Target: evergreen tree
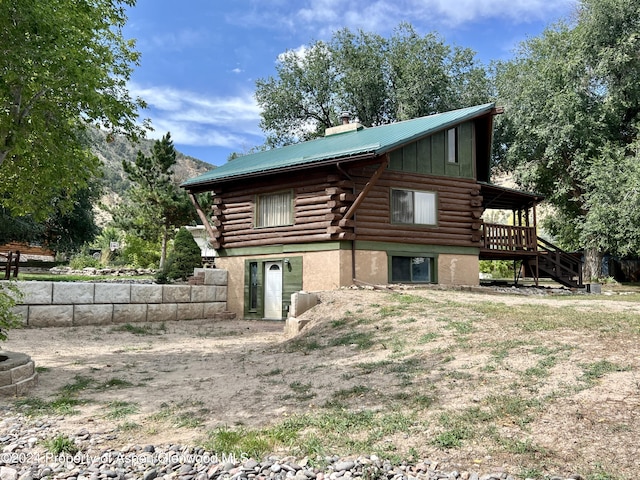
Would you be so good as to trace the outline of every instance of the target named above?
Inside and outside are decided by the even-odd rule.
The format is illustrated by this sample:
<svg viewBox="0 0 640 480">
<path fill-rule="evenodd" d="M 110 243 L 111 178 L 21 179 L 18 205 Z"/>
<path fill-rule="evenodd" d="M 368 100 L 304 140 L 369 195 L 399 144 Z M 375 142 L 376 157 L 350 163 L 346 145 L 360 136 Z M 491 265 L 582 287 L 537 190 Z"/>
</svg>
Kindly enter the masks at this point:
<svg viewBox="0 0 640 480">
<path fill-rule="evenodd" d="M 201 251 L 191 233 L 185 228 L 180 228 L 174 240 L 173 250 L 168 262 L 167 273 L 168 278 L 175 279 L 179 278 L 186 280 L 189 276 L 193 274 L 194 268 L 202 267 L 202 262 Z"/>
<path fill-rule="evenodd" d="M 140 150 L 134 163 L 123 161 L 123 168 L 133 185 L 128 191 L 123 204 L 114 209 L 114 224 L 125 231 L 129 235 L 137 235 L 143 239 L 151 241 L 159 240 L 161 244 L 160 269 L 164 269 L 166 260 L 168 242 L 177 227 L 192 223 L 196 217 L 196 212 L 186 193 L 173 182 L 173 168 L 176 162 L 176 152 L 169 132 L 160 140 L 155 142 L 150 156 L 146 156 Z"/>
</svg>

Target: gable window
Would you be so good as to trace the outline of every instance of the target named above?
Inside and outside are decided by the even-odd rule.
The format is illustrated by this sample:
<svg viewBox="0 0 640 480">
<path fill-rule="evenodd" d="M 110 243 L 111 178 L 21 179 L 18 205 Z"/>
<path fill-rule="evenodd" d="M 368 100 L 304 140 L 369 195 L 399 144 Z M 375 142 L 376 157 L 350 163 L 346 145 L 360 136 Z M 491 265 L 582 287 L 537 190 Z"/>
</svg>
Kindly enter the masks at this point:
<svg viewBox="0 0 640 480">
<path fill-rule="evenodd" d="M 391 282 L 398 283 L 429 283 L 433 281 L 433 275 L 432 277 L 434 259 L 432 257 L 412 256 L 391 256 Z"/>
<path fill-rule="evenodd" d="M 256 222 L 256 227 L 268 227 L 290 225 L 293 223 L 292 207 L 293 201 L 291 191 L 269 194 L 259 195 L 256 201 L 257 205 Z"/>
<path fill-rule="evenodd" d="M 457 140 L 457 128 L 452 128 L 447 130 L 447 159 L 448 163 L 458 163 Z"/>
<path fill-rule="evenodd" d="M 391 221 L 394 223 L 427 225 L 436 225 L 437 221 L 437 194 L 434 192 L 391 189 Z"/>
</svg>

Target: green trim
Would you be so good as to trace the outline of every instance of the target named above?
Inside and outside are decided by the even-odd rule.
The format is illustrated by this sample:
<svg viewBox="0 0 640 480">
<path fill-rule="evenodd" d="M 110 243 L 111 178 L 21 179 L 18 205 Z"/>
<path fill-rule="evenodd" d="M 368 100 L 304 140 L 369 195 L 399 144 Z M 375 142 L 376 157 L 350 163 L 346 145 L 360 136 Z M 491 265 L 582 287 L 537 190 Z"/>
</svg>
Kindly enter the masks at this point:
<svg viewBox="0 0 640 480">
<path fill-rule="evenodd" d="M 220 249 L 217 253 L 219 257 L 255 256 L 259 255 L 282 254 L 327 251 L 351 249 L 351 241 L 330 241 L 328 242 L 322 242 L 298 244 L 277 245 L 260 247 L 244 247 L 225 249 Z"/>
<path fill-rule="evenodd" d="M 224 249 L 220 249 L 217 253 L 219 257 L 243 257 L 278 254 L 283 255 L 299 253 L 344 250 L 352 250 L 352 241 L 332 241 L 330 242 L 323 242 L 300 244 L 280 245 L 260 247 L 251 247 Z M 391 251 L 400 250 L 412 253 L 424 252 L 425 248 L 432 252 L 437 253 L 467 255 L 479 256 L 479 248 L 475 247 L 446 246 L 436 245 L 381 242 L 356 240 L 355 243 L 356 250 L 377 251 Z"/>
<path fill-rule="evenodd" d="M 278 258 L 251 258 L 245 259 L 244 266 L 244 303 L 243 314 L 245 319 L 264 319 L 265 273 L 265 263 L 270 262 L 281 262 L 282 266 L 282 320 L 286 320 L 291 303 L 291 295 L 296 292 L 302 290 L 303 280 L 303 260 L 302 256 L 290 256 Z M 249 283 L 250 279 L 250 265 L 257 262 L 257 284 L 255 288 L 257 292 L 257 309 L 249 309 L 251 287 Z"/>
<path fill-rule="evenodd" d="M 468 255 L 479 256 L 479 248 L 473 247 L 445 246 L 421 244 L 413 244 L 384 242 L 362 241 L 356 241 L 356 250 L 362 250 L 394 252 L 400 251 L 408 253 L 421 253 L 427 251 L 436 254 L 449 254 Z"/>
</svg>

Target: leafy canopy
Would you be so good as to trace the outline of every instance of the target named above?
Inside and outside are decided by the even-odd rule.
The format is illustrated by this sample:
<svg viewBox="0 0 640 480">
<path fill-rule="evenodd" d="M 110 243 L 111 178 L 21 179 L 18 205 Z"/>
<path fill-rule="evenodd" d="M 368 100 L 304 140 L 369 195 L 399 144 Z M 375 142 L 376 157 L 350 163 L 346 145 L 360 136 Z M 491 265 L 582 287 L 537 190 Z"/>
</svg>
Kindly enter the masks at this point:
<svg viewBox="0 0 640 480">
<path fill-rule="evenodd" d="M 512 61 L 498 65 L 496 79 L 500 102 L 506 107 L 497 132 L 496 163 L 505 170 L 514 170 L 519 184 L 544 194 L 555 207 L 557 214 L 550 223 L 552 233 L 567 247 L 607 251 L 623 255 L 640 253 L 640 225 L 637 221 L 637 191 L 640 179 L 637 167 L 640 113 L 640 56 L 640 3 L 623 0 L 581 0 L 574 24 L 560 23 L 549 28 L 540 36 L 524 42 Z"/>
<path fill-rule="evenodd" d="M 87 187 L 88 181 L 98 173 L 98 161 L 89 151 L 83 131 L 89 123 L 116 133 L 139 134 L 142 130 L 136 124 L 137 110 L 144 102 L 130 97 L 126 85 L 134 65 L 138 64 L 139 54 L 134 48 L 134 41 L 123 39 L 122 28 L 126 22 L 125 7 L 134 5 L 135 0 L 94 0 L 90 2 L 70 0 L 3 0 L 0 4 L 0 156 L 0 205 L 15 215 L 32 215 L 39 221 L 51 211 L 54 198 L 62 208 L 69 208 L 75 191 Z"/>
<path fill-rule="evenodd" d="M 338 124 L 342 112 L 349 112 L 365 126 L 373 126 L 408 119 L 486 102 L 491 98 L 491 82 L 484 67 L 476 59 L 473 51 L 447 45 L 436 34 L 418 35 L 410 25 L 402 24 L 396 30 L 393 36 L 387 39 L 376 34 L 359 31 L 355 33 L 346 28 L 336 32 L 329 42 L 318 41 L 302 51 L 288 51 L 279 58 L 276 68 L 277 76 L 256 81 L 256 98 L 262 110 L 261 128 L 267 135 L 267 147 L 276 147 L 321 136 L 327 128 Z"/>
</svg>

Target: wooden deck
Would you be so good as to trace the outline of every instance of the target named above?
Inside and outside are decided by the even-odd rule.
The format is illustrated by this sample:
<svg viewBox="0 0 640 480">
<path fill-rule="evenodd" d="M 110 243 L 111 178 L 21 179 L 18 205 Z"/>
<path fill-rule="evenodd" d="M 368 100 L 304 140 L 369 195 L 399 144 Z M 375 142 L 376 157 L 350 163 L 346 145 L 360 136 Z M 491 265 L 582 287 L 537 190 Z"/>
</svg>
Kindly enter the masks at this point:
<svg viewBox="0 0 640 480">
<path fill-rule="evenodd" d="M 538 245 L 535 227 L 516 226 L 483 223 L 482 245 L 480 251 L 480 260 L 517 260 L 536 257 L 538 253 Z"/>
<path fill-rule="evenodd" d="M 580 258 L 563 251 L 548 241 L 537 237 L 535 227 L 488 224 L 483 224 L 482 233 L 483 242 L 479 255 L 479 260 L 506 260 L 521 261 L 526 275 L 536 278 L 536 283 L 539 278 L 550 278 L 568 287 L 583 288 L 582 269 Z"/>
</svg>

